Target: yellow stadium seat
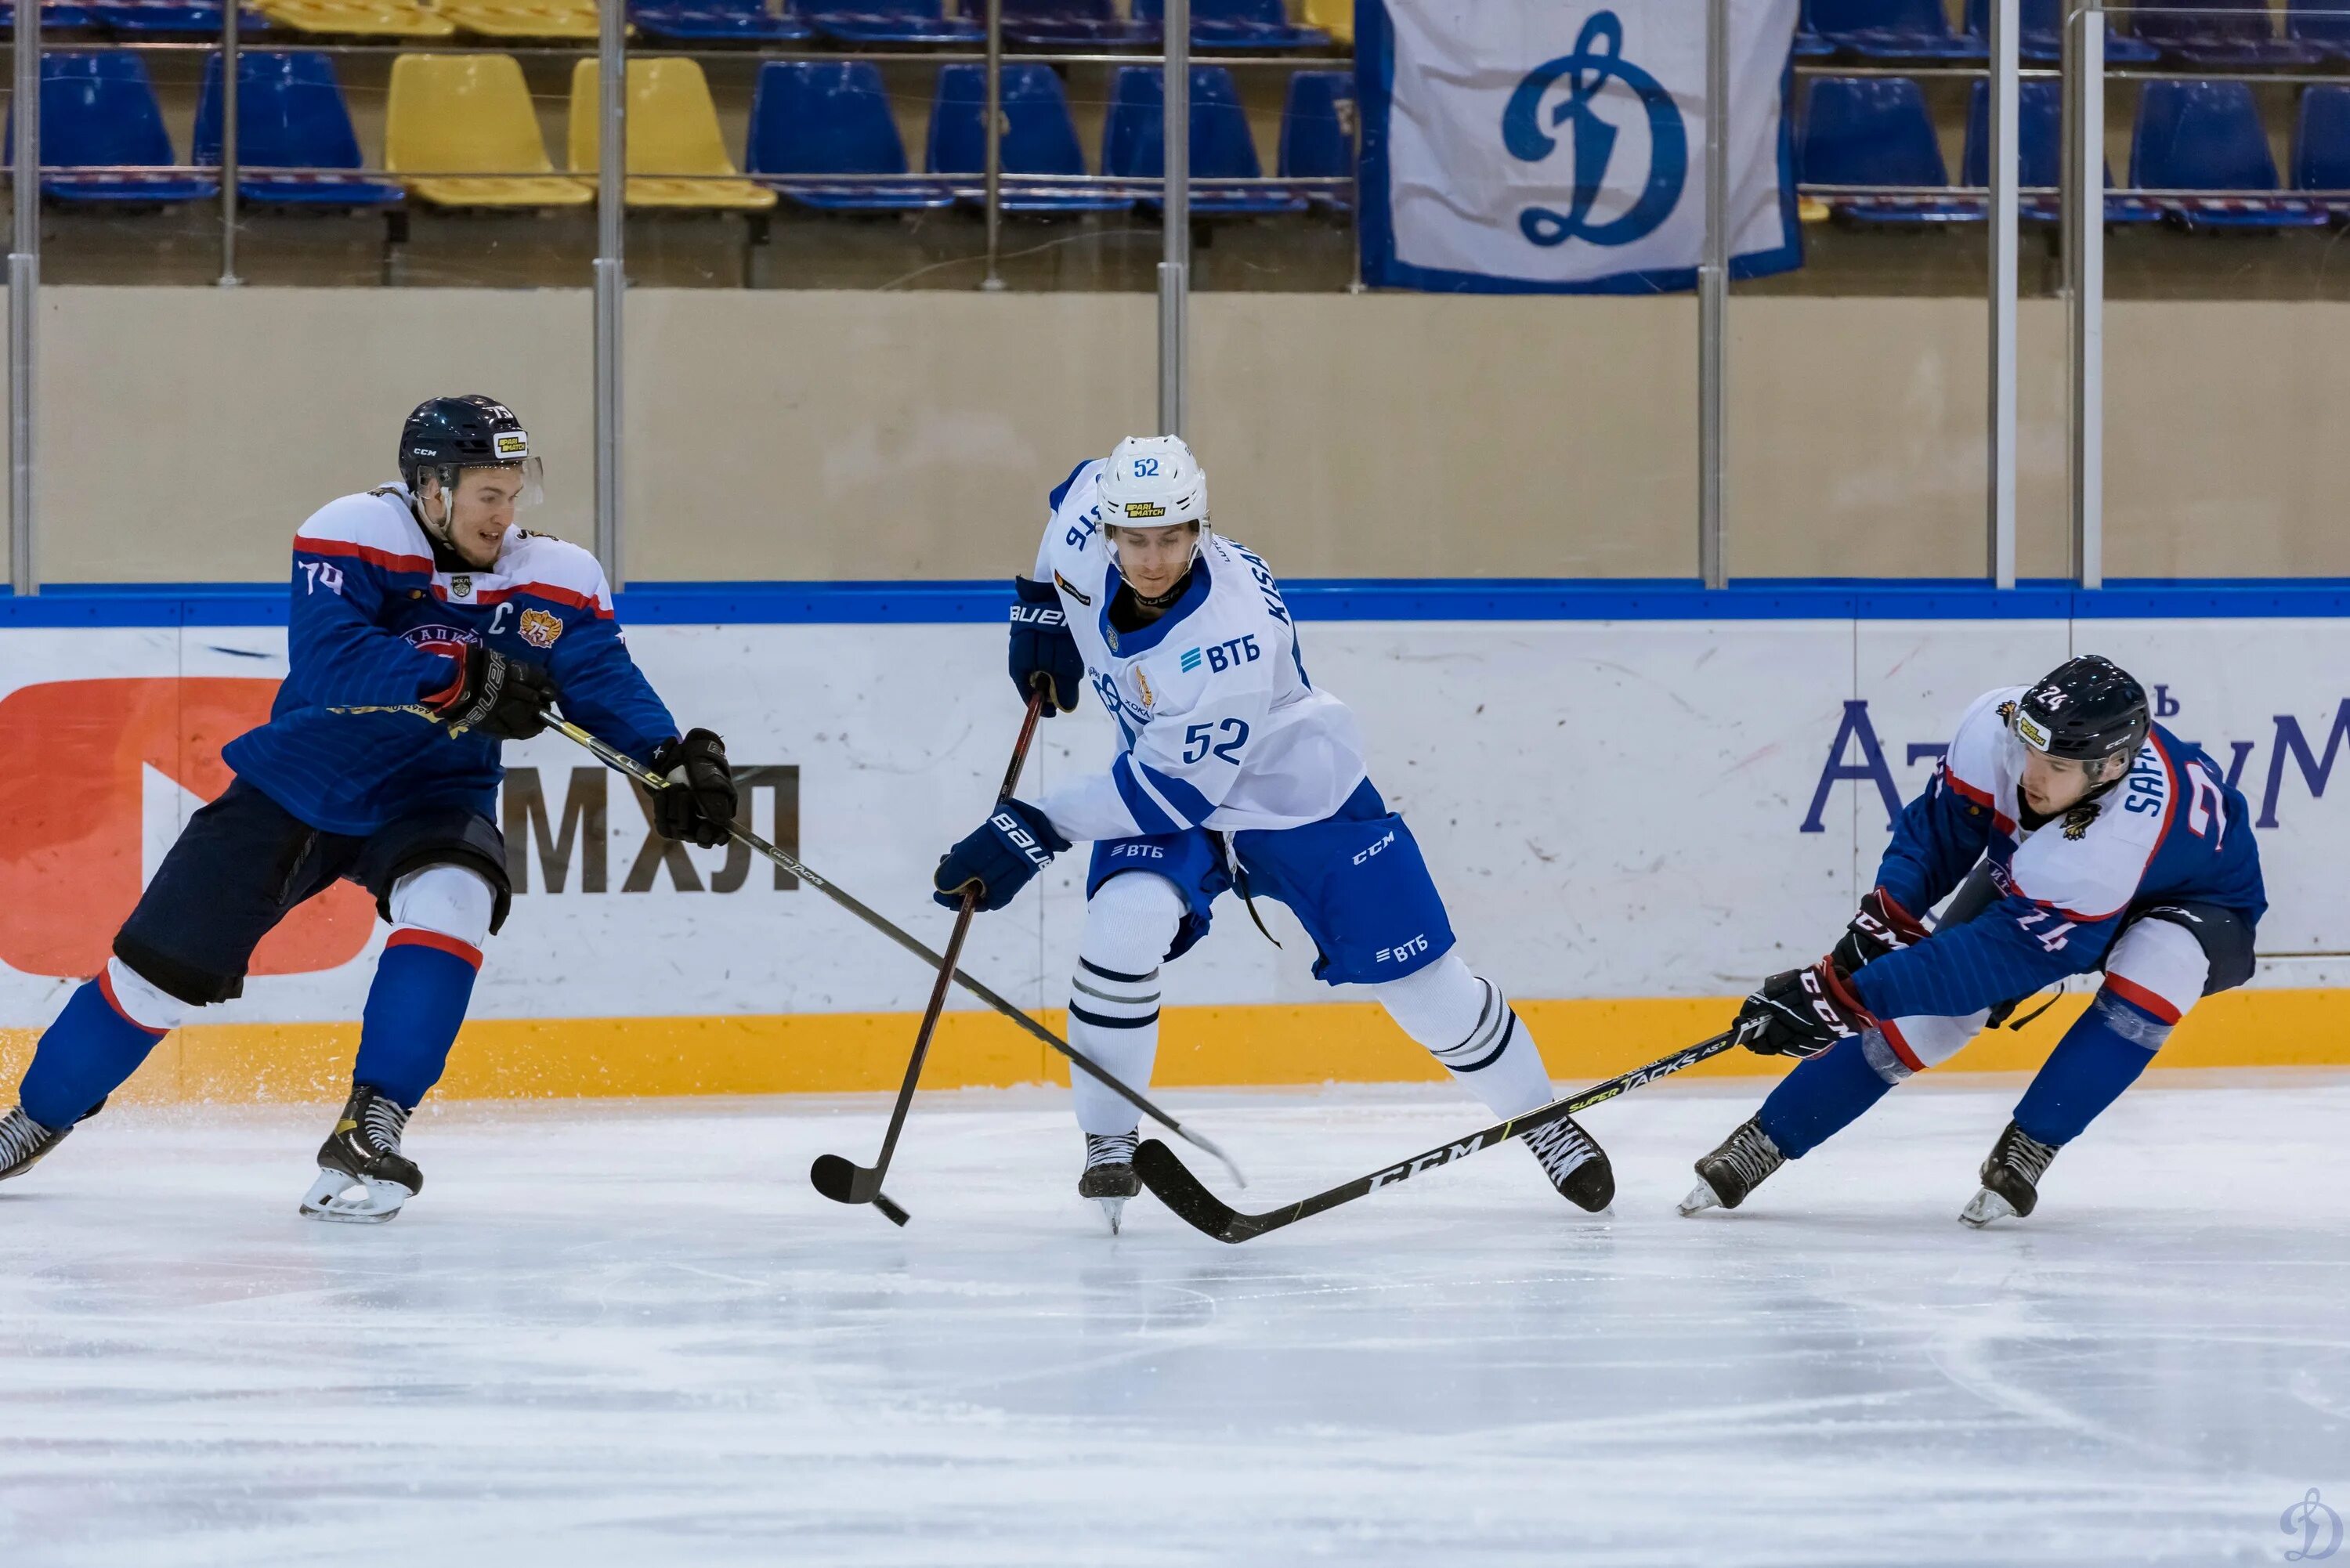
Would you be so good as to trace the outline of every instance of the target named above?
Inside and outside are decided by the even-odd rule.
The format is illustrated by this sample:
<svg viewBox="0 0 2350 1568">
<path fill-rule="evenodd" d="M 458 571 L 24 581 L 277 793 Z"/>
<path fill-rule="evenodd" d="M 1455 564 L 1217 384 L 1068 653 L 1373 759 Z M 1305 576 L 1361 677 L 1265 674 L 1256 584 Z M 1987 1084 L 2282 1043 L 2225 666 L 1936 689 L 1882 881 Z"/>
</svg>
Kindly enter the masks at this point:
<svg viewBox="0 0 2350 1568">
<path fill-rule="evenodd" d="M 1351 47 L 1355 38 L 1355 15 L 1356 0 L 1305 0 L 1304 20 L 1306 25 L 1318 27 L 1329 33 L 1336 43 Z"/>
<path fill-rule="evenodd" d="M 444 38 L 455 35 L 454 24 L 411 0 L 258 0 L 259 8 L 274 23 L 301 33 L 405 38 Z"/>
<path fill-rule="evenodd" d="M 764 212 L 775 208 L 775 192 L 740 178 L 681 178 L 678 176 L 733 176 L 740 173 L 725 149 L 714 104 L 701 66 L 689 58 L 656 58 L 628 61 L 626 203 L 630 207 Z M 594 175 L 599 169 L 598 61 L 582 58 L 573 73 L 567 131 L 568 167 L 577 173 Z"/>
<path fill-rule="evenodd" d="M 467 32 L 493 38 L 554 38 L 594 40 L 599 36 L 598 11 L 594 0 L 441 0 L 438 8 L 442 15 Z"/>
<path fill-rule="evenodd" d="M 508 55 L 406 55 L 394 60 L 386 119 L 386 168 L 394 173 L 415 172 L 402 182 L 416 197 L 442 206 L 524 208 L 579 206 L 594 201 L 593 189 L 575 179 L 554 174 L 530 95 L 517 61 Z"/>
</svg>

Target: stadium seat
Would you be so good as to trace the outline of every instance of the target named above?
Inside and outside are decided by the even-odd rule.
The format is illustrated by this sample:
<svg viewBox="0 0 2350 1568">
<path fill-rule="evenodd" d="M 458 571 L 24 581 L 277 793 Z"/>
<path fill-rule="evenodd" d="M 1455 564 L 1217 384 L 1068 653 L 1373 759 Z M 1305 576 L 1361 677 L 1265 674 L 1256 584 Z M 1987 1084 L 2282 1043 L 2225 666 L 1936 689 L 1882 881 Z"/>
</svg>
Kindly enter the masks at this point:
<svg viewBox="0 0 2350 1568">
<path fill-rule="evenodd" d="M 2301 191 L 2350 192 L 2350 86 L 2313 86 L 2304 91 L 2297 114 L 2293 150 L 2293 187 Z M 2324 203 L 2334 216 L 2350 215 L 2350 197 L 2336 197 Z"/>
<path fill-rule="evenodd" d="M 179 36 L 219 37 L 223 29 L 224 10 L 220 0 L 97 0 L 86 7 L 98 25 L 111 32 L 131 39 Z M 269 24 L 264 16 L 248 6 L 240 9 L 240 36 L 265 31 Z"/>
<path fill-rule="evenodd" d="M 1952 32 L 1941 0 L 1808 0 L 1805 8 L 1810 30 L 1835 47 L 1867 58 L 1929 59 L 1981 59 L 1987 54 L 1982 39 Z"/>
<path fill-rule="evenodd" d="M 2023 188 L 2060 186 L 2063 160 L 2061 83 L 2045 79 L 2022 80 L 2018 105 L 2020 183 Z M 1972 85 L 1961 169 L 1961 183 L 1970 187 L 1989 186 L 1989 84 L 1980 79 Z M 2110 224 L 2159 223 L 2161 211 L 2142 199 L 2115 192 L 2109 162 L 2105 169 L 2105 222 Z M 2062 222 L 2061 197 L 2052 194 L 2020 198 L 2020 216 L 2023 222 L 2054 223 Z"/>
<path fill-rule="evenodd" d="M 60 31 L 87 30 L 97 26 L 96 18 L 86 5 L 69 0 L 42 0 L 41 23 L 44 29 Z M 0 30 L 13 30 L 15 16 L 14 0 L 0 0 Z"/>
<path fill-rule="evenodd" d="M 600 36 L 600 22 L 595 0 L 438 0 L 437 8 L 461 29 L 481 36 L 502 39 L 532 39 L 555 38 L 593 41 Z"/>
<path fill-rule="evenodd" d="M 2135 0 L 2131 13 L 2137 36 L 2164 54 L 2186 64 L 2214 67 L 2264 66 L 2291 67 L 2315 64 L 2324 59 L 2324 51 L 2312 43 L 2276 36 L 2268 0 Z"/>
<path fill-rule="evenodd" d="M 636 31 L 655 43 L 688 45 L 707 42 L 790 42 L 812 38 L 815 30 L 798 17 L 788 2 L 777 11 L 761 0 L 639 0 L 630 6 L 629 15 Z"/>
<path fill-rule="evenodd" d="M 2040 64 L 2061 61 L 2063 0 L 2020 0 L 2022 33 L 2018 47 L 2023 59 Z M 2150 63 L 2159 58 L 2159 51 L 2139 39 L 2116 30 L 2109 17 L 2106 24 L 2106 56 L 2107 66 Z M 1983 45 L 1987 56 L 1991 0 L 1968 0 L 1965 14 L 1965 32 Z"/>
<path fill-rule="evenodd" d="M 942 44 L 983 42 L 986 35 L 983 26 L 966 18 L 944 14 L 940 0 L 858 0 L 852 5 L 820 4 L 808 8 L 807 18 L 826 37 L 846 44 Z"/>
<path fill-rule="evenodd" d="M 743 178 L 726 150 L 704 72 L 696 61 L 681 58 L 632 58 L 627 62 L 625 203 L 630 208 L 767 213 L 776 205 L 776 192 Z M 572 76 L 567 135 L 568 168 L 575 173 L 593 177 L 600 168 L 599 64 L 589 57 L 577 61 Z"/>
<path fill-rule="evenodd" d="M 271 173 L 270 169 L 360 169 L 365 166 L 347 104 L 328 55 L 305 51 L 239 53 L 238 192 L 241 200 L 259 205 L 357 208 L 396 206 L 405 199 L 400 187 L 354 176 Z M 217 51 L 207 58 L 195 119 L 192 158 L 194 162 L 218 164 L 222 154 L 222 62 Z"/>
<path fill-rule="evenodd" d="M 1355 177 L 1357 111 L 1354 74 L 1347 71 L 1299 70 L 1291 76 L 1281 126 L 1276 171 L 1284 178 L 1332 178 L 1351 180 Z M 1306 192 L 1308 201 L 1334 212 L 1350 212 L 1354 206 L 1351 190 L 1322 187 Z"/>
<path fill-rule="evenodd" d="M 1162 36 L 1158 25 L 1127 19 L 1117 12 L 1109 0 L 1003 0 L 1001 8 L 1004 36 L 1011 41 L 1034 47 L 1076 49 L 1106 47 L 1134 47 L 1156 45 Z M 983 23 L 985 0 L 962 0 L 962 15 Z"/>
<path fill-rule="evenodd" d="M 2278 173 L 2251 87 L 2243 81 L 2159 80 L 2146 84 L 2132 140 L 2130 184 L 2141 190 L 2210 191 L 2227 195 L 2151 198 L 2167 214 L 2191 228 L 2262 230 L 2324 224 L 2329 220 L 2322 204 L 2261 194 L 2279 190 Z"/>
<path fill-rule="evenodd" d="M 260 10 L 277 26 L 314 36 L 355 36 L 408 39 L 440 39 L 454 36 L 455 24 L 414 0 L 254 0 Z"/>
<path fill-rule="evenodd" d="M 1190 208 L 1194 216 L 1264 214 L 1304 212 L 1308 202 L 1294 191 L 1261 186 L 1217 186 L 1215 181 L 1262 178 L 1262 164 L 1230 69 L 1218 66 L 1191 67 L 1189 140 L 1191 171 Z M 1159 67 L 1119 67 L 1114 78 L 1110 108 L 1105 124 L 1102 155 L 1103 173 L 1115 178 L 1158 181 L 1164 173 L 1164 100 L 1162 73 Z M 1146 208 L 1159 210 L 1164 200 L 1156 194 L 1143 199 Z"/>
<path fill-rule="evenodd" d="M 1062 85 L 1051 67 L 1037 63 L 1005 64 L 1001 75 L 1001 107 L 1003 111 L 1001 211 L 1036 213 L 1123 211 L 1134 206 L 1134 197 L 1093 188 L 1021 182 L 1020 175 L 1083 176 L 1088 172 Z M 964 181 L 984 172 L 983 114 L 985 85 L 983 67 L 957 64 L 940 68 L 929 126 L 926 165 L 930 172 L 955 176 L 958 195 L 967 202 L 982 199 Z"/>
<path fill-rule="evenodd" d="M 44 53 L 41 58 L 39 149 L 45 169 L 81 166 L 117 170 L 145 165 L 166 171 L 178 163 L 144 60 L 136 53 L 111 51 L 98 53 Z M 209 199 L 219 194 L 217 179 L 205 175 L 114 171 L 90 174 L 44 172 L 42 193 L 62 203 L 85 206 L 164 205 Z M 15 132 L 12 104 L 5 156 L 13 157 Z"/>
<path fill-rule="evenodd" d="M 1317 27 L 1291 24 L 1282 0 L 1194 0 L 1191 15 L 1192 45 L 1201 48 L 1303 49 L 1328 47 L 1331 36 Z M 1134 0 L 1135 19 L 1159 26 L 1163 15 L 1162 0 Z"/>
<path fill-rule="evenodd" d="M 1918 82 L 1901 77 L 1822 77 L 1812 81 L 1799 133 L 1801 180 L 1814 185 L 1948 186 L 1947 166 Z M 1960 197 L 1916 196 L 1830 197 L 1831 209 L 1839 217 L 1867 223 L 1927 224 L 1981 222 L 1986 218 L 1985 203 Z"/>
<path fill-rule="evenodd" d="M 2286 32 L 2288 38 L 2319 50 L 2329 59 L 2337 61 L 2350 59 L 2350 0 L 2287 0 Z"/>
<path fill-rule="evenodd" d="M 1219 179 L 1262 179 L 1265 166 L 1257 161 L 1257 141 L 1225 66 L 1191 66 L 1191 213 L 1195 216 L 1244 216 L 1279 212 L 1305 212 L 1307 198 L 1274 186 L 1216 186 Z M 1102 172 L 1117 179 L 1160 179 L 1166 172 L 1166 80 L 1155 66 L 1121 66 L 1109 91 L 1109 119 L 1102 122 Z M 1158 210 L 1162 199 L 1149 194 L 1141 203 Z"/>
<path fill-rule="evenodd" d="M 435 55 L 404 54 L 394 60 L 387 104 L 385 168 L 393 171 L 416 171 L 421 177 L 403 181 L 412 194 L 432 204 L 455 208 L 552 208 L 587 205 L 596 197 L 591 185 L 554 173 L 527 86 L 514 57 L 495 54 Z"/>
<path fill-rule="evenodd" d="M 1307 25 L 1326 32 L 1336 45 L 1351 50 L 1355 41 L 1356 0 L 1305 0 L 1303 20 Z"/>
<path fill-rule="evenodd" d="M 906 151 L 879 68 L 874 62 L 769 61 L 760 67 L 753 98 L 745 166 L 753 175 L 841 176 L 819 187 L 795 185 L 782 189 L 786 200 L 817 211 L 880 213 L 940 208 L 954 203 L 953 189 L 944 182 L 879 182 L 857 177 L 909 173 Z"/>
</svg>

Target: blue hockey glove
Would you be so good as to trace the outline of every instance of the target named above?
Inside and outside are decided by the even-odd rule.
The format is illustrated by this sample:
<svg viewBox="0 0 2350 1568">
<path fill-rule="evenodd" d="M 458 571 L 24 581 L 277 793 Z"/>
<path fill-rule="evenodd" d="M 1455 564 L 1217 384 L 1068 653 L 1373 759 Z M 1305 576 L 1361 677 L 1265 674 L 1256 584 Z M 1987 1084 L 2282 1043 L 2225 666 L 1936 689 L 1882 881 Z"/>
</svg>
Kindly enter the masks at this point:
<svg viewBox="0 0 2350 1568">
<path fill-rule="evenodd" d="M 1054 584 L 1014 577 L 1015 599 L 1011 608 L 1009 670 L 1023 702 L 1026 702 L 1038 681 L 1045 682 L 1049 699 L 1040 711 L 1043 717 L 1074 710 L 1084 687 L 1085 666 Z"/>
<path fill-rule="evenodd" d="M 1055 854 L 1070 849 L 1070 842 L 1059 835 L 1041 809 L 1016 799 L 1007 799 L 985 824 L 956 844 L 941 860 L 934 877 L 934 901 L 948 909 L 959 909 L 964 889 L 977 886 L 979 910 L 993 911 L 1005 908 Z"/>
</svg>

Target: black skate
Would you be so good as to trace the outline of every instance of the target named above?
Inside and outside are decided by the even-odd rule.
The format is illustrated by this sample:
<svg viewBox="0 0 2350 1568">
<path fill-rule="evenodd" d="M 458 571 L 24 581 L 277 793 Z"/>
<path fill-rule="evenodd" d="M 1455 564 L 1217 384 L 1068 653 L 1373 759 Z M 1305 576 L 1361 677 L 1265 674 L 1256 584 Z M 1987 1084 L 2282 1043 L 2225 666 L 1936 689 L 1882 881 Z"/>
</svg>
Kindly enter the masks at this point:
<svg viewBox="0 0 2350 1568">
<path fill-rule="evenodd" d="M 1596 1213 L 1607 1210 L 1616 1191 L 1612 1167 L 1605 1152 L 1572 1117 L 1562 1118 L 1522 1136 L 1561 1195 L 1585 1211 Z"/>
<path fill-rule="evenodd" d="M 1131 1133 L 1123 1135 L 1086 1135 L 1086 1164 L 1077 1185 L 1080 1197 L 1100 1202 L 1113 1236 L 1120 1231 L 1122 1210 L 1127 1200 L 1138 1195 L 1142 1189 L 1132 1165 L 1139 1135 Z"/>
<path fill-rule="evenodd" d="M 338 1222 L 381 1223 L 394 1217 L 404 1203 L 421 1190 L 421 1169 L 400 1153 L 400 1138 L 411 1111 L 366 1086 L 354 1089 L 334 1130 L 318 1152 L 319 1176 L 301 1202 L 300 1211 L 305 1217 Z"/>
<path fill-rule="evenodd" d="M 23 1174 L 64 1139 L 73 1128 L 49 1128 L 35 1121 L 19 1107 L 16 1107 L 0 1119 L 0 1181 Z"/>
<path fill-rule="evenodd" d="M 1963 1222 L 1979 1230 L 1996 1219 L 2029 1216 L 2037 1205 L 2037 1185 L 2058 1149 L 2022 1132 L 2011 1120 L 1980 1170 L 1981 1188 L 1960 1216 Z"/>
<path fill-rule="evenodd" d="M 1786 1158 L 1760 1126 L 1758 1116 L 1739 1126 L 1717 1148 L 1694 1164 L 1700 1183 L 1679 1205 L 1683 1216 L 1693 1215 L 1714 1207 L 1735 1210 L 1758 1185 L 1784 1163 Z"/>
</svg>

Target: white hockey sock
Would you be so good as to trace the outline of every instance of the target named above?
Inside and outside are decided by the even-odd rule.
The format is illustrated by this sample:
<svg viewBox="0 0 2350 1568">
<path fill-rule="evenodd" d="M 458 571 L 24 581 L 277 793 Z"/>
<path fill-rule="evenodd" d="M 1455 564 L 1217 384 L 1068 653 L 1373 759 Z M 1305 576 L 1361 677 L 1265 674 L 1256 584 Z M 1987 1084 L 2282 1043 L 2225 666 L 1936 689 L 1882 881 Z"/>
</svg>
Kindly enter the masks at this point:
<svg viewBox="0 0 2350 1568">
<path fill-rule="evenodd" d="M 1512 1116 L 1549 1103 L 1555 1095 L 1537 1045 L 1497 986 L 1473 973 L 1455 952 L 1413 974 L 1372 989 L 1399 1026 L 1431 1053 L 1459 1082 L 1499 1116 Z"/>
<path fill-rule="evenodd" d="M 1071 992 L 1070 1044 L 1138 1092 L 1148 1086 L 1158 1044 L 1161 961 L 1175 937 L 1187 905 L 1180 892 L 1165 877 L 1131 871 L 1113 877 L 1090 898 Z M 1134 1106 L 1080 1069 L 1071 1070 L 1076 1116 L 1082 1130 L 1092 1135 L 1133 1134 L 1139 1124 Z"/>
</svg>

